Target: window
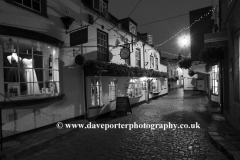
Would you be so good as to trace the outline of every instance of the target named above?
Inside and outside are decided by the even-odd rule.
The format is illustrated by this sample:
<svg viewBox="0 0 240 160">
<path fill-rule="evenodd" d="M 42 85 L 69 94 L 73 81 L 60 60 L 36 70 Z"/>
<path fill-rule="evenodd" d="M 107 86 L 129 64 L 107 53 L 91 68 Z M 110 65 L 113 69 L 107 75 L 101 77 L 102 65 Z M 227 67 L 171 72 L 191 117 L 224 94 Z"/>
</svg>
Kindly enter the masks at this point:
<svg viewBox="0 0 240 160">
<path fill-rule="evenodd" d="M 102 101 L 102 86 L 99 79 L 91 79 L 91 105 L 92 107 L 97 106 L 101 106 L 103 104 Z"/>
<path fill-rule="evenodd" d="M 113 81 L 109 82 L 109 101 L 113 101 L 116 100 L 116 96 L 117 86 L 116 81 Z"/>
<path fill-rule="evenodd" d="M 31 11 L 35 13 L 41 14 L 45 16 L 47 16 L 46 9 L 47 11 L 46 0 L 5 0 L 8 2 L 18 6 L 26 9 Z"/>
<path fill-rule="evenodd" d="M 133 23 L 129 22 L 129 30 L 132 34 L 136 35 L 136 27 Z"/>
<path fill-rule="evenodd" d="M 159 93 L 160 83 L 160 81 L 156 79 L 154 79 L 151 83 L 151 91 L 154 93 Z"/>
<path fill-rule="evenodd" d="M 152 44 L 152 36 L 151 35 L 147 35 L 149 45 L 150 44 Z"/>
<path fill-rule="evenodd" d="M 97 56 L 98 60 L 108 61 L 108 34 L 98 29 L 97 32 L 97 54 L 98 54 Z"/>
<path fill-rule="evenodd" d="M 127 96 L 130 98 L 138 97 L 142 96 L 142 85 L 139 79 L 126 79 L 127 92 Z"/>
<path fill-rule="evenodd" d="M 154 68 L 154 58 L 151 53 L 150 58 L 150 68 Z"/>
<path fill-rule="evenodd" d="M 99 11 L 99 12 L 103 12 L 107 10 L 107 5 L 104 1 L 103 3 L 103 0 L 93 0 L 93 8 Z"/>
<path fill-rule="evenodd" d="M 219 70 L 218 65 L 216 65 L 212 67 L 212 92 L 214 95 L 218 95 L 218 84 L 219 76 L 218 78 Z"/>
<path fill-rule="evenodd" d="M 136 49 L 135 54 L 135 66 L 137 67 L 141 67 L 141 58 L 140 49 Z"/>
<path fill-rule="evenodd" d="M 59 48 L 41 42 L 25 39 L 13 37 L 8 37 L 2 36 L 0 38 L 3 48 L 3 67 L 4 77 L 3 75 L 4 84 L 5 96 L 10 98 L 17 99 L 32 96 L 38 96 L 56 93 L 60 93 L 59 82 L 59 68 L 58 64 Z"/>
<path fill-rule="evenodd" d="M 142 81 L 142 90 L 147 90 L 147 81 Z"/>
<path fill-rule="evenodd" d="M 158 70 L 158 58 L 156 54 L 155 57 L 155 69 Z"/>
<path fill-rule="evenodd" d="M 130 44 L 128 44 L 128 40 L 127 37 L 124 41 L 125 45 L 124 43 L 124 47 L 126 47 L 130 49 Z M 125 64 L 128 65 L 130 65 L 130 55 L 129 58 L 125 60 Z"/>
</svg>

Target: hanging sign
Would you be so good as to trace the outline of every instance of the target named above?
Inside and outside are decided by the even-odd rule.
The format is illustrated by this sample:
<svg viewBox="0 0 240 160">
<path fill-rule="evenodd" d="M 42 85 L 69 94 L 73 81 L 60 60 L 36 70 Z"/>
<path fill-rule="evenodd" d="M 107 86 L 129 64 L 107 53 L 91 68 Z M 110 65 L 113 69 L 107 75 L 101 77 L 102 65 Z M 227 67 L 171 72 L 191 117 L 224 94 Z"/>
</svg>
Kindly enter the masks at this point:
<svg viewBox="0 0 240 160">
<path fill-rule="evenodd" d="M 125 47 L 123 47 L 120 52 L 120 55 L 121 59 L 128 59 L 130 55 L 130 51 L 129 48 Z"/>
<path fill-rule="evenodd" d="M 70 33 L 70 46 L 75 46 L 81 44 L 87 43 L 88 41 L 88 28 L 86 27 L 87 28 L 83 29 Z"/>
</svg>

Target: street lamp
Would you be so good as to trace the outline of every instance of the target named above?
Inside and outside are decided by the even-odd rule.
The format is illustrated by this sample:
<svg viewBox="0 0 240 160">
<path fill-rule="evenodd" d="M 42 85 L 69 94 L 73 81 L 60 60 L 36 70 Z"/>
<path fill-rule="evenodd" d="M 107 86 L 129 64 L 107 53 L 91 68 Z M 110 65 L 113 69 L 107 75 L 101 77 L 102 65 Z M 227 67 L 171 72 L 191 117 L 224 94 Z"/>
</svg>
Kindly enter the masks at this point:
<svg viewBox="0 0 240 160">
<path fill-rule="evenodd" d="M 182 47 L 187 47 L 189 45 L 189 41 L 190 42 L 188 37 L 187 36 L 183 36 L 179 38 L 178 41 L 179 45 Z"/>
</svg>

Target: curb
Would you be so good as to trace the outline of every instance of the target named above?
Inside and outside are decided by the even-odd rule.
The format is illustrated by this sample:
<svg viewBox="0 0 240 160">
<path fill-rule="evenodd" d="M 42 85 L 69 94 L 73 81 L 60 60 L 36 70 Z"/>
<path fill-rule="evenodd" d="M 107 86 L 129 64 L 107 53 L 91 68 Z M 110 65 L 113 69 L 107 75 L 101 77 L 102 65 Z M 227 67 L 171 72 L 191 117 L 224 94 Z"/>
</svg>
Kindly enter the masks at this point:
<svg viewBox="0 0 240 160">
<path fill-rule="evenodd" d="M 64 140 L 73 136 L 74 134 L 79 133 L 79 129 L 72 129 L 60 130 L 56 128 L 51 128 L 50 132 L 49 133 L 49 138 L 48 135 L 44 135 L 45 139 L 39 139 L 34 141 L 36 142 L 25 144 L 23 143 L 7 150 L 0 153 L 0 160 L 13 160 L 27 157 L 44 150 L 53 145 Z M 81 124 L 87 124 L 88 122 L 87 120 L 83 120 L 82 119 Z M 77 122 L 72 122 L 72 124 L 73 124 Z"/>
<path fill-rule="evenodd" d="M 208 134 L 212 142 L 218 149 L 226 154 L 229 159 L 234 160 L 240 160 L 240 150 L 239 150 L 228 140 L 222 136 L 219 132 L 219 128 L 217 124 L 218 122 L 213 119 L 213 115 L 210 111 L 212 119 L 213 120 L 208 127 Z M 225 121 L 224 123 L 226 123 Z"/>
</svg>

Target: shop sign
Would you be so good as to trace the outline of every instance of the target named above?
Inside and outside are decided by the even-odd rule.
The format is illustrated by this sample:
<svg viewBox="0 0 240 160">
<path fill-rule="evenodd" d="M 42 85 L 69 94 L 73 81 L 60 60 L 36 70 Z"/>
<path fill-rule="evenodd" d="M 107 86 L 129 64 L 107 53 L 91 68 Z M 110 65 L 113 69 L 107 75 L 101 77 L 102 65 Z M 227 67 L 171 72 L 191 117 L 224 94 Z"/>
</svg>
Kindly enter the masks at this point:
<svg viewBox="0 0 240 160">
<path fill-rule="evenodd" d="M 130 55 L 130 51 L 129 48 L 125 47 L 123 47 L 120 52 L 120 55 L 121 59 L 128 59 Z"/>
<path fill-rule="evenodd" d="M 128 97 L 115 97 L 117 98 L 116 101 L 116 105 L 115 116 L 116 118 L 116 114 L 120 112 L 125 113 L 127 115 L 128 112 L 131 112 L 132 115 L 132 111 L 130 106 L 130 102 Z"/>
<path fill-rule="evenodd" d="M 86 26 L 86 28 L 70 33 L 70 46 L 75 46 L 81 44 L 87 43 L 88 41 L 88 29 Z"/>
</svg>

